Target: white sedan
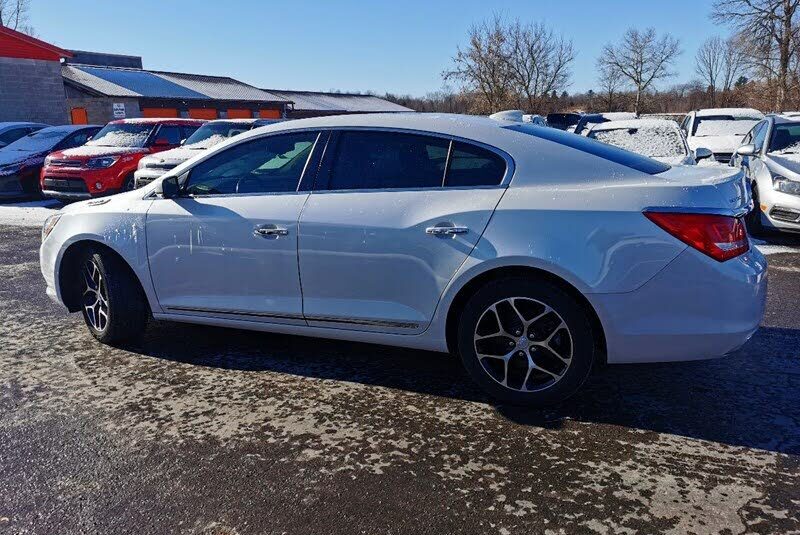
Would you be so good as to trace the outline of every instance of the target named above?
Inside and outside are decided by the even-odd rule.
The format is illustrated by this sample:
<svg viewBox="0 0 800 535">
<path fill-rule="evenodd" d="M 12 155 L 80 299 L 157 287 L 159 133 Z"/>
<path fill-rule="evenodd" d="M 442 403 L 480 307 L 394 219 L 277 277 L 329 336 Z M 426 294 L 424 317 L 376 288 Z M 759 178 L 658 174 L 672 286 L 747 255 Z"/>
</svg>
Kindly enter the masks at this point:
<svg viewBox="0 0 800 535">
<path fill-rule="evenodd" d="M 711 151 L 705 148 L 701 148 L 691 151 L 681 130 L 675 121 L 658 119 L 632 119 L 634 120 L 612 121 L 594 125 L 588 133 L 587 137 L 644 155 L 662 162 L 672 165 L 694 165 L 698 161 L 712 156 Z"/>
<path fill-rule="evenodd" d="M 594 140 L 529 124 L 469 116 L 426 114 L 369 114 L 306 119 L 272 125 L 237 136 L 188 161 L 142 189 L 70 205 L 44 224 L 40 260 L 48 294 L 69 310 L 82 312 L 90 333 L 103 343 L 120 343 L 140 336 L 149 318 L 359 341 L 458 354 L 471 377 L 492 396 L 509 403 L 540 405 L 561 401 L 579 389 L 596 363 L 656 362 L 719 357 L 740 347 L 760 325 L 766 294 L 766 260 L 750 244 L 742 221 L 751 201 L 739 170 L 674 167 Z"/>
</svg>

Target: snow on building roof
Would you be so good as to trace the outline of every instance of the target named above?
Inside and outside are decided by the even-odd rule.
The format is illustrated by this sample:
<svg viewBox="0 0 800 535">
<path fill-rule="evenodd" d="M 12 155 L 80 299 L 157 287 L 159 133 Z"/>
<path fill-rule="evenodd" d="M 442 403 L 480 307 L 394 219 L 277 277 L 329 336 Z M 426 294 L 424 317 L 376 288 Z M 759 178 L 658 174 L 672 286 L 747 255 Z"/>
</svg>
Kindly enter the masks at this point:
<svg viewBox="0 0 800 535">
<path fill-rule="evenodd" d="M 62 75 L 66 81 L 82 88 L 105 96 L 159 98 L 169 98 L 187 100 L 216 100 L 277 102 L 288 103 L 287 99 L 267 92 L 228 77 L 178 73 L 114 67 L 69 64 L 62 66 Z"/>
<path fill-rule="evenodd" d="M 696 116 L 700 117 L 720 115 L 726 115 L 736 117 L 761 118 L 763 115 L 760 111 L 750 108 L 710 108 L 697 111 Z"/>
<path fill-rule="evenodd" d="M 332 93 L 304 91 L 265 89 L 264 91 L 277 95 L 293 102 L 295 111 L 311 111 L 338 112 L 342 113 L 353 112 L 409 112 L 414 110 L 372 95 L 368 95 L 341 93 Z"/>
</svg>

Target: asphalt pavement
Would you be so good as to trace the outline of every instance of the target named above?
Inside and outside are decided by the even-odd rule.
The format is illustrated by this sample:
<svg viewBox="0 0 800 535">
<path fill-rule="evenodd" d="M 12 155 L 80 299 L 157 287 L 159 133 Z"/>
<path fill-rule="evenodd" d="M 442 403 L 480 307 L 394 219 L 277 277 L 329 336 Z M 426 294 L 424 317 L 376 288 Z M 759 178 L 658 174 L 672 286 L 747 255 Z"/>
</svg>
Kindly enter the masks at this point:
<svg viewBox="0 0 800 535">
<path fill-rule="evenodd" d="M 496 405 L 469 382 L 455 358 L 439 354 L 377 346 L 168 323 L 154 324 L 136 347 L 112 348 L 98 344 L 87 332 L 79 315 L 69 315 L 46 298 L 38 263 L 39 228 L 0 226 L 0 534 L 232 534 L 591 533 L 800 533 L 800 240 L 781 240 L 763 245 L 770 254 L 770 294 L 762 329 L 739 352 L 721 360 L 669 364 L 608 366 L 597 369 L 582 392 L 565 404 L 542 412 Z"/>
</svg>

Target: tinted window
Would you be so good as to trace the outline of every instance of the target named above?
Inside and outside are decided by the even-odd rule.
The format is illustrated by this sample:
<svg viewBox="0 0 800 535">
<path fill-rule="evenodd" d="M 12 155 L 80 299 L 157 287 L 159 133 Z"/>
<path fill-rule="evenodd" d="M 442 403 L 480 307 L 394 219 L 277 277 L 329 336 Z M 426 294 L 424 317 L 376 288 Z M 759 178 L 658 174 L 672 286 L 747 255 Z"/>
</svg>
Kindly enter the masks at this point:
<svg viewBox="0 0 800 535">
<path fill-rule="evenodd" d="M 181 127 L 181 141 L 187 140 L 188 138 L 192 136 L 199 127 L 195 125 L 194 126 L 186 125 Z"/>
<path fill-rule="evenodd" d="M 156 137 L 157 140 L 166 139 L 170 145 L 179 145 L 182 139 L 183 139 L 181 129 L 179 126 L 171 125 L 162 125 Z"/>
<path fill-rule="evenodd" d="M 194 195 L 231 194 L 278 192 L 287 192 L 296 190 L 307 160 L 317 137 L 317 132 L 302 132 L 267 137 L 240 144 L 225 150 L 194 167 L 190 173 L 186 193 Z"/>
<path fill-rule="evenodd" d="M 492 151 L 476 146 L 460 142 L 454 142 L 446 178 L 445 184 L 452 187 L 467 186 L 496 185 L 502 181 L 506 171 L 506 163 L 504 159 Z"/>
<path fill-rule="evenodd" d="M 521 124 L 503 127 L 563 145 L 613 162 L 648 174 L 656 174 L 671 169 L 668 165 L 617 147 L 584 137 L 553 129 L 543 129 Z"/>
<path fill-rule="evenodd" d="M 449 140 L 420 135 L 391 132 L 345 131 L 340 134 L 329 178 L 328 189 L 379 189 L 441 187 L 443 180 L 449 146 Z"/>
<path fill-rule="evenodd" d="M 72 148 L 84 145 L 95 132 L 96 134 L 96 130 L 82 130 L 75 133 L 70 136 L 63 142 L 62 141 L 63 148 Z"/>
<path fill-rule="evenodd" d="M 774 125 L 769 146 L 768 152 L 779 154 L 796 154 L 800 153 L 800 123 L 786 123 L 784 124 L 778 124 Z"/>
<path fill-rule="evenodd" d="M 32 130 L 29 128 L 14 128 L 1 133 L 0 134 L 0 144 L 8 144 L 13 142 L 28 134 Z"/>
<path fill-rule="evenodd" d="M 752 143 L 754 144 L 757 151 L 760 151 L 762 147 L 768 130 L 766 122 L 763 122 L 757 125 L 753 131 L 753 139 Z"/>
</svg>

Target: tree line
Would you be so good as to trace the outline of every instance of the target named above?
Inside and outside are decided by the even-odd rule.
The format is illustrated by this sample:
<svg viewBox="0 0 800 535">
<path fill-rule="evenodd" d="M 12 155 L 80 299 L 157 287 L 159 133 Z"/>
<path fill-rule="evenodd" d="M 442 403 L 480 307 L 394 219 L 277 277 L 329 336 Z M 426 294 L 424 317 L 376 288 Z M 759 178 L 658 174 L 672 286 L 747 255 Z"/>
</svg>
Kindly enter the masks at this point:
<svg viewBox="0 0 800 535">
<path fill-rule="evenodd" d="M 580 109 L 587 111 L 630 111 L 640 113 L 683 112 L 701 107 L 745 106 L 774 111 L 800 109 L 800 0 L 714 0 L 710 16 L 714 22 L 731 30 L 727 36 L 710 36 L 696 51 L 694 77 L 688 82 L 665 84 L 675 78 L 675 62 L 683 52 L 679 41 L 668 33 L 660 34 L 653 28 L 627 30 L 619 41 L 604 44 L 597 58 L 595 87 L 584 93 L 570 94 L 572 67 L 576 54 L 572 41 L 540 22 L 508 21 L 497 15 L 470 28 L 464 45 L 457 48 L 450 67 L 441 74 L 446 84 L 443 89 L 418 98 L 388 94 L 387 98 L 417 110 L 483 114 L 511 108 L 542 114 L 557 110 Z"/>
</svg>

